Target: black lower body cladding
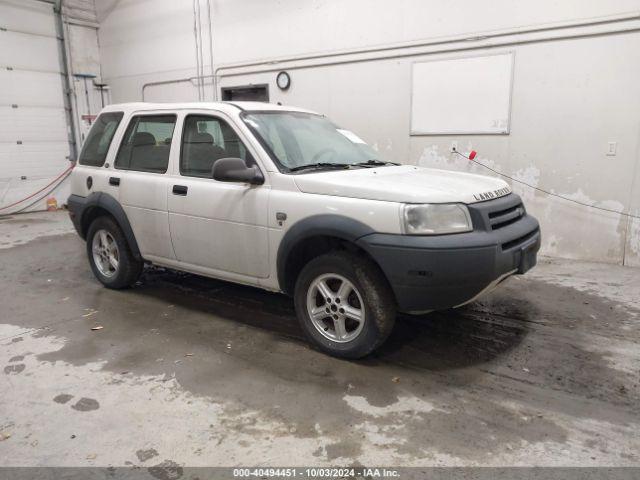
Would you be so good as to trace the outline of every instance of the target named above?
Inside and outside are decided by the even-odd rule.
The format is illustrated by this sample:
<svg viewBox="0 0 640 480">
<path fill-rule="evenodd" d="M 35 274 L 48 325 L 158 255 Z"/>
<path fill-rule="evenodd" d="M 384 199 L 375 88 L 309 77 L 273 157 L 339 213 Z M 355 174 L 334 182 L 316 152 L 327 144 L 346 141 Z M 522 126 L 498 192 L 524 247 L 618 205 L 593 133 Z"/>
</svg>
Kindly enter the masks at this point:
<svg viewBox="0 0 640 480">
<path fill-rule="evenodd" d="M 82 214 L 85 208 L 87 202 L 87 198 L 72 194 L 69 197 L 67 201 L 67 206 L 69 213 L 70 218 L 78 234 L 84 239 L 85 236 L 82 230 L 81 226 L 81 222 Z"/>
<path fill-rule="evenodd" d="M 416 236 L 381 234 L 377 233 L 361 237 L 357 242 L 377 261 L 393 288 L 400 311 L 415 312 L 452 308 L 469 301 L 494 283 L 512 273 L 524 273 L 535 265 L 541 239 L 539 225 L 535 218 L 525 214 L 519 220 L 496 230 L 486 229 L 460 234 L 432 236 Z"/>
</svg>

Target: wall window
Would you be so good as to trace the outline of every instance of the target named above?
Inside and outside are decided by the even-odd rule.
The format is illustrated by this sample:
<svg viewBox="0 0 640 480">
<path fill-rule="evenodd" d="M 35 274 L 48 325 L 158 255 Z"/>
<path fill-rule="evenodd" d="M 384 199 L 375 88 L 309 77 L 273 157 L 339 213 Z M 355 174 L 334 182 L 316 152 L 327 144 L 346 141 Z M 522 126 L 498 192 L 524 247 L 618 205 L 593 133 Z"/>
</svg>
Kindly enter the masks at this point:
<svg viewBox="0 0 640 480">
<path fill-rule="evenodd" d="M 269 102 L 269 95 L 268 84 L 262 85 L 241 86 L 235 87 L 225 87 L 221 88 L 222 98 L 223 101 L 248 101 Z"/>
<path fill-rule="evenodd" d="M 79 163 L 83 165 L 100 167 L 104 164 L 111 142 L 116 131 L 123 116 L 123 112 L 110 112 L 102 114 L 97 118 L 85 140 L 79 159 Z"/>
<path fill-rule="evenodd" d="M 212 178 L 212 169 L 215 162 L 222 158 L 242 158 L 249 166 L 255 165 L 255 161 L 235 131 L 224 120 L 211 116 L 189 115 L 185 120 L 183 133 L 180 166 L 181 175 L 208 178 Z"/>
<path fill-rule="evenodd" d="M 157 173 L 165 173 L 168 166 L 171 142 L 176 121 L 176 115 L 150 115 L 148 116 L 136 116 L 132 118 L 126 131 L 115 161 L 115 168 L 120 169 Z"/>
</svg>

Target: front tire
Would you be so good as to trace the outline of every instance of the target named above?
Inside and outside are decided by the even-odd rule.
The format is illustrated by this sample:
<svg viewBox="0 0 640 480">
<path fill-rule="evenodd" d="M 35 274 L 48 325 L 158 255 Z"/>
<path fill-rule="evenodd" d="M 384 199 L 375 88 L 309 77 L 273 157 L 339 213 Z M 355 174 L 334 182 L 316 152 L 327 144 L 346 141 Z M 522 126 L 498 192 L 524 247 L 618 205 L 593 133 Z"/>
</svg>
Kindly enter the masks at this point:
<svg viewBox="0 0 640 480">
<path fill-rule="evenodd" d="M 320 350 L 333 356 L 354 359 L 364 357 L 380 346 L 387 338 L 393 329 L 396 313 L 395 302 L 388 283 L 379 268 L 372 262 L 363 256 L 343 251 L 336 251 L 321 256 L 309 262 L 302 270 L 296 282 L 294 297 L 297 316 L 303 329 L 309 338 Z"/>
<path fill-rule="evenodd" d="M 86 243 L 88 259 L 92 270 L 97 279 L 106 287 L 114 289 L 120 289 L 130 287 L 138 280 L 143 268 L 143 262 L 135 258 L 121 229 L 112 218 L 104 216 L 98 218 L 92 222 L 88 230 Z"/>
</svg>

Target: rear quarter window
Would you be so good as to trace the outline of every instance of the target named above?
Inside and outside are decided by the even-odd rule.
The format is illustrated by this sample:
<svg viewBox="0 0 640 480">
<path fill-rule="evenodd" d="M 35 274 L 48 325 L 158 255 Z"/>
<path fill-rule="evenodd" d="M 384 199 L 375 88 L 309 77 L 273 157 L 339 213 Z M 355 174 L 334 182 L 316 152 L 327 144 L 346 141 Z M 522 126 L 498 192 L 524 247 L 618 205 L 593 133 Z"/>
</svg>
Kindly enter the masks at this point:
<svg viewBox="0 0 640 480">
<path fill-rule="evenodd" d="M 100 167 L 104 164 L 114 135 L 123 117 L 123 112 L 108 112 L 100 115 L 95 121 L 84 143 L 79 160 L 79 164 L 83 165 Z"/>
</svg>

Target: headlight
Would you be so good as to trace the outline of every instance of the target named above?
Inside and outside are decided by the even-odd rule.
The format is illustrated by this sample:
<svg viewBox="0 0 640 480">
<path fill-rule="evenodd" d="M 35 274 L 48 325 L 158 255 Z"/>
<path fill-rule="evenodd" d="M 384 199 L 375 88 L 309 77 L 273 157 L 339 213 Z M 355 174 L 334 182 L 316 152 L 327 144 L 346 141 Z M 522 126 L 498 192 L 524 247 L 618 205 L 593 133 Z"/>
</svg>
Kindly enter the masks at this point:
<svg viewBox="0 0 640 480">
<path fill-rule="evenodd" d="M 459 233 L 473 230 L 471 219 L 467 207 L 462 204 L 407 204 L 403 206 L 402 215 L 404 230 L 404 234 L 415 235 L 430 235 L 454 233 Z"/>
</svg>

